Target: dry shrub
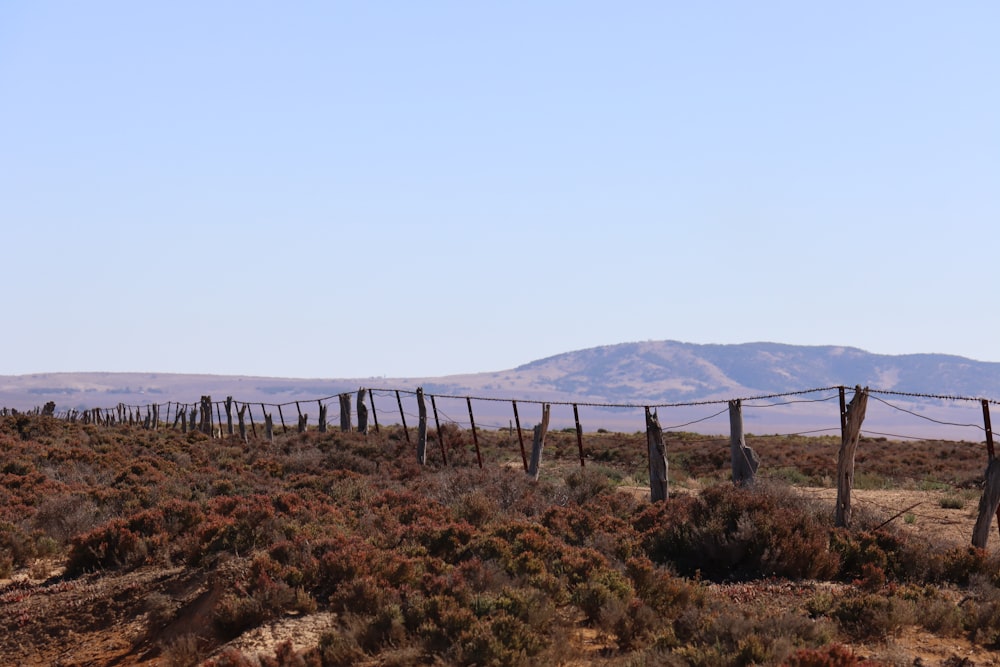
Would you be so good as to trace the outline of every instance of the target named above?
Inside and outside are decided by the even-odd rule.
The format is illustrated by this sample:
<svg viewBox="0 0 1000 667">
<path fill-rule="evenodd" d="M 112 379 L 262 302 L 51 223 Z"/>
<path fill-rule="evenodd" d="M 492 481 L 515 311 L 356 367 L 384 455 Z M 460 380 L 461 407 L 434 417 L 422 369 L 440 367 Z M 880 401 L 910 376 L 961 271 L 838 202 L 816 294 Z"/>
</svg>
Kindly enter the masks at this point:
<svg viewBox="0 0 1000 667">
<path fill-rule="evenodd" d="M 727 484 L 720 484 L 704 491 L 700 496 L 674 499 L 668 508 L 655 508 L 640 515 L 635 522 L 637 528 L 644 531 L 644 542 L 648 555 L 656 562 L 671 563 L 683 574 L 690 576 L 700 575 L 712 580 L 745 579 L 774 576 L 798 579 L 829 577 L 838 571 L 838 557 L 829 550 L 830 519 L 806 501 L 792 495 L 788 489 L 764 484 L 751 488 L 742 488 Z"/>
</svg>

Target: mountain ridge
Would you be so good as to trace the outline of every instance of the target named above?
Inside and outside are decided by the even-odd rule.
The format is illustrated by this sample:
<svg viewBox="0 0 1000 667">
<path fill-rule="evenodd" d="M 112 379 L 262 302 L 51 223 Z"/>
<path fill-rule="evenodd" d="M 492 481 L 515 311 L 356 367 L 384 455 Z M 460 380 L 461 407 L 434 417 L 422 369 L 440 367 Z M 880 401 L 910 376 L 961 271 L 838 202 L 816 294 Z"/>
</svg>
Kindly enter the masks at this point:
<svg viewBox="0 0 1000 667">
<path fill-rule="evenodd" d="M 419 385 L 430 395 L 496 399 L 477 403 L 477 424 L 503 425 L 509 420 L 503 400 L 606 404 L 669 405 L 798 392 L 819 388 L 860 385 L 891 392 L 1000 400 L 1000 362 L 983 362 L 955 355 L 936 353 L 889 355 L 871 353 L 856 347 L 829 345 L 806 346 L 768 342 L 732 344 L 702 344 L 667 340 L 620 343 L 583 349 L 537 359 L 507 370 L 423 378 L 290 378 L 158 373 L 55 373 L 0 377 L 0 406 L 26 410 L 53 400 L 59 410 L 174 402 L 195 403 L 203 394 L 254 404 L 306 404 L 363 387 L 414 391 Z M 798 428 L 813 418 L 826 422 L 829 405 L 810 411 L 801 406 L 795 414 L 777 418 L 777 411 L 763 411 L 757 429 Z M 636 416 L 619 417 L 589 410 L 587 415 L 616 427 L 631 428 Z M 384 395 L 379 395 L 380 410 L 390 419 L 397 406 Z M 673 411 L 679 424 L 696 413 Z M 939 420 L 969 422 L 968 416 L 954 417 L 948 413 Z M 444 412 L 464 415 L 464 407 L 446 406 Z M 903 409 L 919 407 L 906 398 Z M 564 421 L 562 416 L 554 415 L 554 425 Z"/>
</svg>

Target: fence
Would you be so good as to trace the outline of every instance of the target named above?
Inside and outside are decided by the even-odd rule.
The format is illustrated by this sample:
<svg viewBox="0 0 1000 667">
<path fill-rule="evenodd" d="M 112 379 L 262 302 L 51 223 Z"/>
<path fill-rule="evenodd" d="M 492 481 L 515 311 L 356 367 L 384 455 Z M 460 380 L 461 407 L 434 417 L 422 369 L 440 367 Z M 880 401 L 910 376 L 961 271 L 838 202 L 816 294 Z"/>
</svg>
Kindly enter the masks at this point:
<svg viewBox="0 0 1000 667">
<path fill-rule="evenodd" d="M 408 443 L 411 436 L 406 417 L 416 418 L 416 456 L 421 464 L 427 463 L 428 421 L 427 403 L 429 399 L 442 462 L 447 465 L 449 456 L 440 422 L 469 426 L 479 467 L 483 467 L 472 401 L 509 405 L 525 472 L 537 480 L 552 406 L 572 407 L 580 465 L 585 467 L 587 458 L 579 408 L 643 410 L 649 461 L 650 494 L 653 501 L 664 501 L 668 498 L 667 455 L 663 437 L 664 430 L 680 430 L 728 413 L 730 456 L 734 484 L 752 485 L 761 461 L 745 441 L 743 408 L 768 408 L 839 401 L 839 425 L 798 431 L 783 435 L 811 435 L 840 432 L 841 444 L 838 451 L 836 525 L 850 525 L 852 517 L 851 493 L 854 485 L 855 458 L 870 399 L 900 413 L 940 425 L 974 431 L 986 445 L 987 461 L 984 488 L 972 541 L 975 546 L 985 548 L 994 514 L 1000 527 L 1000 463 L 996 459 L 989 406 L 1000 404 L 997 400 L 855 387 L 849 404 L 844 385 L 740 398 L 674 403 L 603 403 L 550 401 L 425 393 L 422 388 L 408 389 L 366 388 L 311 400 L 280 403 L 240 402 L 229 396 L 222 402 L 205 395 L 198 402 L 137 405 L 118 404 L 114 407 L 56 413 L 53 402 L 34 412 L 72 421 L 108 426 L 127 424 L 148 429 L 167 428 L 198 431 L 216 437 L 239 435 L 244 441 L 260 437 L 254 411 L 259 408 L 259 422 L 266 440 L 274 439 L 276 426 L 272 415 L 275 408 L 282 434 L 290 431 L 284 409 L 295 407 L 294 431 L 305 432 L 311 424 L 306 408 L 315 402 L 318 414 L 315 424 L 320 432 L 326 432 L 331 424 L 328 406 L 335 401 L 339 411 L 339 427 L 341 431 L 378 432 L 380 427 L 376 397 L 394 399 L 392 409 L 382 405 L 382 416 L 402 425 Z M 978 405 L 982 412 L 982 423 L 964 423 L 933 418 L 889 402 L 889 397 Z M 724 407 L 701 418 L 661 427 L 658 411 L 682 408 L 713 408 Z M 532 427 L 530 458 L 525 443 L 519 406 L 540 405 L 542 413 L 539 423 Z M 450 418 L 439 408 L 438 400 L 459 401 L 468 414 L 468 421 Z M 417 402 L 417 415 L 405 410 L 403 397 Z M 866 432 L 870 435 L 920 439 L 916 436 L 879 432 Z M 356 395 L 355 409 L 352 414 L 352 398 Z M 12 413 L 4 407 L 0 414 Z"/>
</svg>

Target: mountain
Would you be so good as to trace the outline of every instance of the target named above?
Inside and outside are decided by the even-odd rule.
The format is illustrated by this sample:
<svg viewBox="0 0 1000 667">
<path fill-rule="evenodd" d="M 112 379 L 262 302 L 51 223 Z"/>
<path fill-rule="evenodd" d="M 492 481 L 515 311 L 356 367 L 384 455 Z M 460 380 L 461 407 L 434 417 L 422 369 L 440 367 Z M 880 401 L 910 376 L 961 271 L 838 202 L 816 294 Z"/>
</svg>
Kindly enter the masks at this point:
<svg viewBox="0 0 1000 667">
<path fill-rule="evenodd" d="M 70 373 L 0 376 L 0 405 L 24 410 L 53 400 L 59 410 L 156 403 L 197 401 L 202 394 L 218 399 L 232 395 L 237 401 L 269 404 L 302 402 L 316 406 L 316 400 L 365 387 L 412 390 L 421 385 L 428 394 L 533 401 L 648 405 L 715 401 L 828 387 L 861 385 L 885 391 L 1000 399 L 1000 364 L 941 354 L 881 355 L 846 346 L 801 346 L 762 342 L 729 345 L 688 343 L 673 341 L 649 341 L 603 346 L 556 355 L 503 371 L 429 378 L 300 379 L 139 373 Z M 981 418 L 953 415 L 953 408 L 980 408 L 977 402 L 924 401 L 893 395 L 886 399 L 906 410 L 942 409 L 944 418 L 934 420 L 981 423 Z M 807 409 L 801 406 L 794 415 L 777 419 L 777 411 L 768 411 L 760 426 L 794 428 L 817 415 L 825 423 L 830 407 Z M 509 423 L 508 406 L 500 401 L 477 401 L 476 413 L 482 412 L 492 427 Z M 631 411 L 623 421 L 606 409 L 587 409 L 587 416 L 613 425 L 643 423 Z M 698 411 L 664 408 L 680 422 Z M 394 401 L 375 393 L 384 410 L 393 415 Z M 466 416 L 465 405 L 448 405 L 447 414 Z M 569 418 L 553 414 L 555 425 Z M 925 433 L 934 422 L 919 425 Z M 751 422 L 757 417 L 751 414 L 744 417 Z"/>
</svg>

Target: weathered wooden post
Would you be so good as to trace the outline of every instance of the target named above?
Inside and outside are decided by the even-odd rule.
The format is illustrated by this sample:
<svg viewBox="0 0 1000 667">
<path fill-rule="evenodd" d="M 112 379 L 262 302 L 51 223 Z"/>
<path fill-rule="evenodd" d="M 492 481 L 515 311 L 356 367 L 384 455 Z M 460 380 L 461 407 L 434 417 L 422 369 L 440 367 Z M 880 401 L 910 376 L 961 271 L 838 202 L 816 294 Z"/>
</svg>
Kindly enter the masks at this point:
<svg viewBox="0 0 1000 667">
<path fill-rule="evenodd" d="M 189 406 L 185 405 L 184 404 L 183 408 L 179 408 L 179 415 L 181 422 L 181 427 L 182 433 L 187 434 L 188 432 L 187 407 Z"/>
<path fill-rule="evenodd" d="M 759 456 L 750 447 L 746 446 L 744 436 L 741 403 L 739 399 L 729 401 L 729 409 L 731 432 L 731 462 L 733 483 L 739 486 L 751 486 L 754 482 L 755 474 L 760 464 Z"/>
<path fill-rule="evenodd" d="M 533 442 L 531 460 L 529 465 L 528 474 L 532 479 L 537 480 L 539 477 L 541 456 L 548 427 L 550 412 L 550 406 L 547 402 L 542 405 L 542 419 L 541 423 L 534 426 L 533 431 Z"/>
<path fill-rule="evenodd" d="M 583 434 L 579 416 L 577 404 L 573 404 L 573 408 L 578 448 L 581 468 L 585 466 L 585 456 L 583 444 Z"/>
<path fill-rule="evenodd" d="M 440 423 L 434 395 L 430 395 L 431 402 L 435 423 L 437 435 L 444 465 L 448 466 L 447 453 L 444 438 Z"/>
<path fill-rule="evenodd" d="M 473 440 L 477 457 L 478 466 L 481 470 L 483 466 L 481 453 L 472 410 L 471 398 L 467 396 L 467 405 L 470 422 L 470 426 L 472 433 Z"/>
<path fill-rule="evenodd" d="M 350 394 L 343 394 L 339 395 L 340 411 L 340 428 L 342 432 L 351 432 L 351 401 Z"/>
<path fill-rule="evenodd" d="M 247 404 L 244 403 L 239 406 L 237 410 L 238 424 L 240 438 L 245 444 L 247 441 L 247 435 L 246 430 L 245 415 L 247 408 Z"/>
<path fill-rule="evenodd" d="M 979 512 L 973 533 L 972 544 L 981 549 L 986 549 L 992 517 L 997 515 L 998 527 L 1000 527 L 1000 463 L 996 460 L 988 399 L 982 399 L 981 403 L 983 412 L 988 458 L 988 464 L 985 474 L 984 487 L 979 506 Z"/>
<path fill-rule="evenodd" d="M 201 397 L 201 422 L 200 427 L 202 432 L 211 436 L 214 430 L 212 410 L 212 403 L 211 396 L 206 395 Z"/>
<path fill-rule="evenodd" d="M 835 525 L 839 527 L 849 527 L 852 518 L 851 497 L 853 486 L 856 450 L 859 442 L 861 426 L 865 417 L 868 395 L 868 388 L 863 389 L 857 384 L 853 398 L 847 406 L 843 418 L 844 430 L 842 434 L 842 442 L 838 456 L 838 488 Z"/>
<path fill-rule="evenodd" d="M 380 430 L 377 415 L 375 404 L 375 396 L 374 392 L 370 389 L 368 389 L 368 396 L 370 404 L 370 411 L 374 428 L 376 435 L 380 434 Z"/>
<path fill-rule="evenodd" d="M 298 421 L 297 425 L 298 433 L 306 433 L 308 426 L 308 413 L 300 413 L 298 416 Z"/>
<path fill-rule="evenodd" d="M 423 389 L 419 386 L 416 391 L 416 396 L 418 404 L 418 431 L 417 454 L 418 462 L 422 465 L 426 464 L 427 419 L 427 413 Z"/>
<path fill-rule="evenodd" d="M 523 435 L 518 412 L 516 400 L 512 400 L 512 404 L 517 433 L 524 471 L 528 472 L 529 467 L 528 460 L 524 443 Z"/>
<path fill-rule="evenodd" d="M 251 404 L 248 403 L 244 405 L 247 407 L 247 413 L 250 423 L 251 428 L 251 432 L 254 438 L 257 439 L 257 434 L 255 422 L 253 416 L 253 410 Z"/>
<path fill-rule="evenodd" d="M 366 403 L 366 389 L 362 387 L 358 389 L 357 398 L 358 428 L 358 432 L 367 435 L 368 433 L 368 409 Z"/>
<path fill-rule="evenodd" d="M 645 414 L 649 463 L 651 502 L 667 501 L 668 497 L 668 464 L 662 431 L 658 419 L 657 413 L 646 406 Z"/>
<path fill-rule="evenodd" d="M 402 427 L 404 432 L 407 443 L 410 443 L 410 436 L 406 422 L 405 415 L 399 391 L 396 389 L 395 394 L 401 418 Z"/>
<path fill-rule="evenodd" d="M 223 434 L 222 433 L 221 401 L 220 403 L 215 403 L 216 415 L 217 419 L 216 422 L 218 425 L 218 431 L 213 426 L 213 436 L 221 439 Z"/>
<path fill-rule="evenodd" d="M 279 418 L 282 428 L 282 434 L 287 433 L 287 428 L 283 416 L 282 405 L 280 404 L 275 405 L 278 409 L 279 414 Z"/>
<path fill-rule="evenodd" d="M 274 438 L 273 431 L 273 419 L 271 413 L 265 413 L 265 438 L 269 443 L 273 443 Z"/>
<path fill-rule="evenodd" d="M 318 401 L 319 409 L 319 433 L 327 433 L 327 405 L 322 402 L 323 401 Z"/>
<path fill-rule="evenodd" d="M 233 417 L 232 415 L 233 397 L 231 396 L 227 396 L 225 402 L 226 411 L 227 429 L 227 435 L 231 436 L 234 435 Z"/>
</svg>

